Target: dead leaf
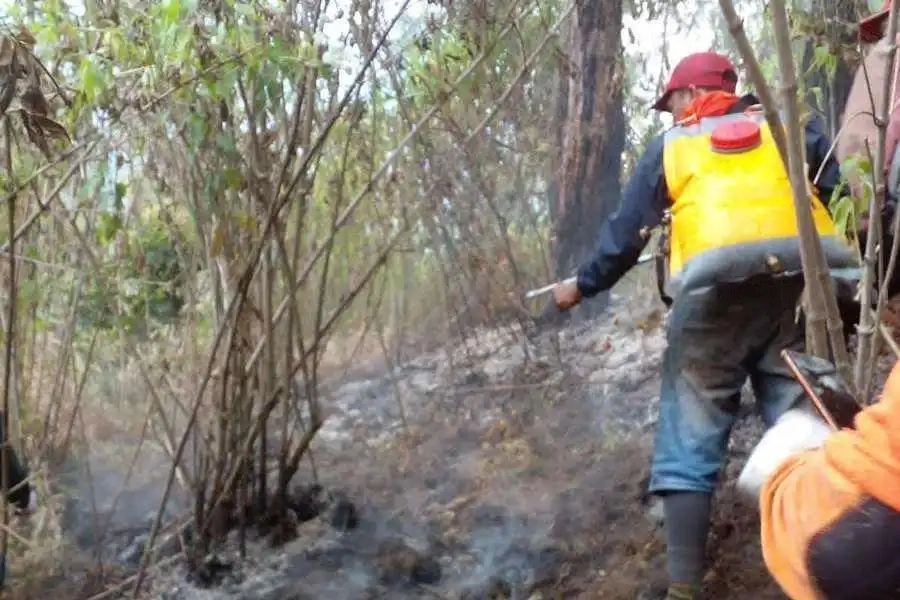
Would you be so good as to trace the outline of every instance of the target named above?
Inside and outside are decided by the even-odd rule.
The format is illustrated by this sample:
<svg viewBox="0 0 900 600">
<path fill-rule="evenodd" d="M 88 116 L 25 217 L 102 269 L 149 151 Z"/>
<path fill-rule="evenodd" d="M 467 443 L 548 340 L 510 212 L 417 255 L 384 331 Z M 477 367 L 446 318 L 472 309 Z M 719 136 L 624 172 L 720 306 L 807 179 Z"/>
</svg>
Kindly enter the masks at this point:
<svg viewBox="0 0 900 600">
<path fill-rule="evenodd" d="M 16 78 L 12 70 L 11 65 L 0 66 L 0 115 L 4 115 L 9 108 L 15 96 L 16 88 Z"/>
<path fill-rule="evenodd" d="M 42 153 L 48 160 L 52 157 L 51 152 L 43 131 L 38 123 L 35 121 L 33 116 L 21 111 L 21 118 L 29 139 Z"/>
<path fill-rule="evenodd" d="M 36 42 L 35 38 L 28 28 L 24 24 L 20 24 L 19 29 L 19 33 L 16 37 L 19 42 L 31 49 L 35 46 Z"/>
<path fill-rule="evenodd" d="M 42 115 L 31 113 L 27 113 L 30 118 L 40 127 L 44 134 L 54 139 L 62 139 L 71 142 L 71 139 L 66 129 L 63 125 L 52 119 Z"/>
<path fill-rule="evenodd" d="M 65 128 L 57 122 L 47 117 L 30 113 L 23 111 L 19 111 L 24 126 L 29 139 L 42 153 L 48 160 L 53 156 L 47 139 L 64 139 L 67 141 L 71 141 Z"/>
<path fill-rule="evenodd" d="M 28 76 L 35 76 L 36 72 L 34 64 L 35 60 L 33 56 L 25 47 L 20 44 L 15 44 L 15 50 L 13 58 L 10 62 L 11 67 L 18 78 L 24 78 Z"/>
<path fill-rule="evenodd" d="M 24 109 L 33 115 L 39 115 L 46 118 L 51 112 L 51 108 L 39 85 L 31 84 L 21 96 L 20 101 Z"/>
<path fill-rule="evenodd" d="M 2 35 L 0 38 L 0 66 L 7 66 L 11 64 L 15 58 L 17 53 L 17 42 L 8 36 Z"/>
<path fill-rule="evenodd" d="M 273 144 L 277 140 L 279 133 L 277 129 L 273 129 L 263 133 L 260 137 L 260 144 L 263 148 L 267 148 Z"/>
</svg>

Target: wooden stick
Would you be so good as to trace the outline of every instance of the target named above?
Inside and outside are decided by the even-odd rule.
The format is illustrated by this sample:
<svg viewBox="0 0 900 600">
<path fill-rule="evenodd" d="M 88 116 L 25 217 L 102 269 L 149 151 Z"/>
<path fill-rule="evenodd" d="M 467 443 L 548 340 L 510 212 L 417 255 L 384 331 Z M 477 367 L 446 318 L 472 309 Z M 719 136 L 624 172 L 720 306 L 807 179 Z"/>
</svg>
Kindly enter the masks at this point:
<svg viewBox="0 0 900 600">
<path fill-rule="evenodd" d="M 788 350 L 782 350 L 781 355 L 794 376 L 800 384 L 813 403 L 817 410 L 832 430 L 838 431 L 839 427 L 831 414 L 820 399 L 793 360 Z"/>
</svg>

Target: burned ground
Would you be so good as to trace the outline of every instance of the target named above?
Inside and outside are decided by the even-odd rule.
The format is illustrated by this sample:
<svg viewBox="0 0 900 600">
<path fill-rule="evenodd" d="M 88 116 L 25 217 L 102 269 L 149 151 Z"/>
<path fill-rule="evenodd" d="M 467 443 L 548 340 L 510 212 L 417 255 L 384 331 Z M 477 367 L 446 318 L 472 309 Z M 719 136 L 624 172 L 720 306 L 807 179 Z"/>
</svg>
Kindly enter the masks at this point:
<svg viewBox="0 0 900 600">
<path fill-rule="evenodd" d="M 316 446 L 315 461 L 324 500 L 317 516 L 299 525 L 297 538 L 276 549 L 262 539 L 252 543 L 249 559 L 231 564 L 227 550 L 222 553 L 230 569 L 211 585 L 188 581 L 176 570 L 155 579 L 155 594 L 167 598 L 331 598 L 335 600 L 375 598 L 519 599 L 588 598 L 655 598 L 665 583 L 664 547 L 657 506 L 645 495 L 663 337 L 659 328 L 647 327 L 644 319 L 612 318 L 561 334 L 559 356 L 545 342 L 531 345 L 499 332 L 486 333 L 468 347 L 421 357 L 391 376 L 345 381 L 329 390 L 331 416 Z M 711 598 L 783 598 L 767 574 L 760 556 L 756 510 L 733 498 L 733 479 L 761 427 L 751 415 L 738 426 L 718 499 L 709 552 L 711 567 L 706 586 Z"/>
<path fill-rule="evenodd" d="M 322 388 L 328 418 L 314 445 L 315 479 L 309 462 L 298 476 L 292 506 L 297 521 L 276 534 L 251 532 L 246 559 L 236 558 L 235 535 L 204 563 L 190 572 L 181 564 L 153 573 L 148 596 L 172 600 L 281 599 L 363 600 L 368 598 L 477 600 L 500 599 L 654 599 L 665 585 L 664 546 L 658 506 L 646 493 L 658 393 L 658 371 L 664 342 L 659 313 L 650 310 L 615 311 L 606 318 L 528 342 L 511 331 L 482 332 L 468 343 L 425 354 L 391 373 L 359 374 L 338 379 Z M 784 598 L 765 571 L 760 552 L 756 509 L 736 499 L 732 483 L 762 427 L 749 410 L 735 430 L 717 499 L 709 551 L 708 597 L 727 599 Z M 120 535 L 113 552 L 116 578 L 132 573 L 146 535 L 146 519 Z M 77 580 L 86 590 L 75 597 L 87 598 L 100 587 L 83 571 L 76 579 L 68 578 L 69 593 Z M 155 490 L 145 484 L 131 496 L 150 499 Z M 79 521 L 89 520 L 83 506 Z"/>
</svg>

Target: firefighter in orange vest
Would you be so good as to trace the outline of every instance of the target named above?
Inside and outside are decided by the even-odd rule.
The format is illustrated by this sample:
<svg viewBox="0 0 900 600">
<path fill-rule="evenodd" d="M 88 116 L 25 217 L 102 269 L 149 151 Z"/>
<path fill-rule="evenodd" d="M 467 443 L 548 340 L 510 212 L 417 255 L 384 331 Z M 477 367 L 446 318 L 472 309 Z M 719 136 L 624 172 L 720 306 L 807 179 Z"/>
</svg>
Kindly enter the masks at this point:
<svg viewBox="0 0 900 600">
<path fill-rule="evenodd" d="M 858 413 L 849 427 L 834 433 L 809 404 L 788 410 L 766 434 L 752 453 L 738 481 L 738 489 L 758 501 L 761 513 L 761 536 L 764 560 L 770 572 L 785 593 L 794 600 L 884 600 L 900 598 L 900 366 L 899 362 L 891 372 L 880 401 Z"/>
<path fill-rule="evenodd" d="M 659 416 L 651 468 L 650 491 L 663 498 L 667 534 L 668 598 L 689 600 L 698 597 L 705 568 L 705 547 L 710 524 L 712 497 L 725 456 L 728 438 L 739 409 L 741 389 L 748 377 L 767 426 L 804 396 L 801 388 L 793 379 L 779 355 L 782 349 L 803 350 L 804 334 L 794 315 L 804 288 L 791 184 L 756 97 L 735 95 L 737 76 L 731 61 L 715 52 L 690 55 L 676 66 L 655 109 L 672 113 L 677 125 L 650 142 L 625 187 L 620 210 L 601 225 L 597 248 L 578 272 L 575 283 L 557 285 L 553 292 L 557 307 L 563 311 L 613 286 L 636 262 L 647 242 L 646 232 L 668 218 L 668 280 L 664 286 L 671 303 L 661 377 Z M 811 172 L 824 171 L 811 193 L 814 220 L 822 240 L 827 262 L 833 268 L 858 268 L 857 254 L 839 236 L 823 203 L 838 183 L 838 165 L 826 156 L 830 145 L 819 121 L 811 120 L 805 130 L 806 155 Z"/>
</svg>

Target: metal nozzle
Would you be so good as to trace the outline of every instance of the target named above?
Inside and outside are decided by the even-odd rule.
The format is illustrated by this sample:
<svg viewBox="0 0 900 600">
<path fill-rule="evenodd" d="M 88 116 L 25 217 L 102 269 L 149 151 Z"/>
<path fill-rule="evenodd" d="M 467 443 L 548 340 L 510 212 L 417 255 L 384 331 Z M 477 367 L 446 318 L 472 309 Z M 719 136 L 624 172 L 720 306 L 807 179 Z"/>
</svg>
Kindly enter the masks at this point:
<svg viewBox="0 0 900 600">
<path fill-rule="evenodd" d="M 550 284 L 546 286 L 528 291 L 525 295 L 525 300 L 531 300 L 550 293 L 557 285 L 573 283 L 578 279 L 575 277 L 571 277 L 563 281 Z"/>
</svg>

